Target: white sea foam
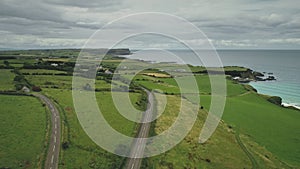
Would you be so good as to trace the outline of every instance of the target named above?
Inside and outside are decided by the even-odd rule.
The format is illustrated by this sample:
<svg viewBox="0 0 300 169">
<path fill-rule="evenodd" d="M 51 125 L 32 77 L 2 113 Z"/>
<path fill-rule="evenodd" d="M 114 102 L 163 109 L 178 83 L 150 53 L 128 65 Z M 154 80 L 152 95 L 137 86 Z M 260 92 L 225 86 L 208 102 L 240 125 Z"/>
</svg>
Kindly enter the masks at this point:
<svg viewBox="0 0 300 169">
<path fill-rule="evenodd" d="M 298 104 L 288 103 L 282 103 L 282 106 L 287 107 L 292 107 L 296 108 L 300 110 L 300 106 Z"/>
</svg>

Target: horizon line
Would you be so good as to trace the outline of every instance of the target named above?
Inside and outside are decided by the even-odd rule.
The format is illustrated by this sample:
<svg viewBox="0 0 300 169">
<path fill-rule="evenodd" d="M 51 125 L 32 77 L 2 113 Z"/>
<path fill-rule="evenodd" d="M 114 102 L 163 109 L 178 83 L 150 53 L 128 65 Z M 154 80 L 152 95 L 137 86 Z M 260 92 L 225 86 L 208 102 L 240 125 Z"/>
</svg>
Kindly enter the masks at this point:
<svg viewBox="0 0 300 169">
<path fill-rule="evenodd" d="M 61 48 L 57 47 L 59 48 L 0 48 L 0 51 L 13 51 L 38 50 L 83 50 L 83 48 L 71 47 Z M 250 49 L 244 48 L 216 48 L 215 50 L 238 50 L 242 51 L 251 50 L 282 50 L 280 51 L 289 50 L 300 50 L 300 49 L 296 48 L 275 48 L 248 48 Z M 134 51 L 142 50 L 146 50 L 148 49 L 146 47 L 145 49 L 141 48 L 131 48 L 122 47 L 118 48 L 111 48 L 114 49 L 128 49 Z M 190 49 L 180 48 L 171 48 L 159 49 L 159 48 L 156 50 L 189 50 Z M 85 48 L 88 49 L 109 49 L 107 48 Z M 198 48 L 200 49 L 194 49 L 197 50 L 213 50 L 215 49 L 202 49 Z M 157 49 L 155 48 L 150 48 L 149 50 L 155 50 Z"/>
</svg>

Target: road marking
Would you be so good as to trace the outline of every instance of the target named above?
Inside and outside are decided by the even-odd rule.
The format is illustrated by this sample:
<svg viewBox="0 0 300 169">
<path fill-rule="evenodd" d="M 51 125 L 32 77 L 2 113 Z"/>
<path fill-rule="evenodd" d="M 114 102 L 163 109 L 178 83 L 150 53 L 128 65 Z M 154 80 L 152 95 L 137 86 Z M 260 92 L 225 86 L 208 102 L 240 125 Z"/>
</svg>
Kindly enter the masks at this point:
<svg viewBox="0 0 300 169">
<path fill-rule="evenodd" d="M 53 153 L 55 150 L 55 144 L 53 147 Z"/>
<path fill-rule="evenodd" d="M 54 154 L 53 156 L 52 154 L 51 163 L 53 163 L 54 158 Z"/>
<path fill-rule="evenodd" d="M 133 162 L 131 169 L 133 169 L 134 165 L 134 164 Z"/>
<path fill-rule="evenodd" d="M 55 130 L 54 132 L 56 136 L 57 132 L 57 131 Z"/>
<path fill-rule="evenodd" d="M 56 144 L 56 136 L 54 136 L 54 141 Z"/>
<path fill-rule="evenodd" d="M 55 122 L 57 122 L 57 118 L 55 116 Z"/>
<path fill-rule="evenodd" d="M 57 124 L 55 122 L 55 130 L 57 128 Z"/>
</svg>

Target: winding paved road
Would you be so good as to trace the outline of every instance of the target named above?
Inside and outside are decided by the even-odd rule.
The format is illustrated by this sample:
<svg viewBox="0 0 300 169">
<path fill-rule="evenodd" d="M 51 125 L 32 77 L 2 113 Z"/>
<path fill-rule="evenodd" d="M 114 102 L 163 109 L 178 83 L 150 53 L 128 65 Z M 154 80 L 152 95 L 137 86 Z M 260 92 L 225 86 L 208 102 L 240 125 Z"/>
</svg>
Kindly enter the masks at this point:
<svg viewBox="0 0 300 169">
<path fill-rule="evenodd" d="M 142 157 L 143 155 L 146 144 L 146 139 L 139 139 L 132 143 L 131 153 L 131 157 Z M 153 105 L 154 97 L 152 93 L 146 90 L 145 91 L 147 92 L 148 98 L 147 110 L 143 113 L 143 117 L 141 121 L 142 122 L 151 121 L 153 114 Z M 130 169 L 139 169 L 143 158 L 128 158 L 125 168 Z M 147 138 L 150 130 L 151 122 L 147 122 L 149 123 L 141 123 L 140 130 L 139 128 L 138 138 Z"/>
<path fill-rule="evenodd" d="M 41 94 L 33 94 L 45 103 L 51 112 L 51 134 L 50 139 L 51 139 L 49 144 L 47 157 L 45 161 L 45 169 L 57 169 L 58 167 L 58 161 L 60 149 L 61 128 L 60 123 L 60 119 L 59 112 L 51 100 L 45 96 Z"/>
</svg>

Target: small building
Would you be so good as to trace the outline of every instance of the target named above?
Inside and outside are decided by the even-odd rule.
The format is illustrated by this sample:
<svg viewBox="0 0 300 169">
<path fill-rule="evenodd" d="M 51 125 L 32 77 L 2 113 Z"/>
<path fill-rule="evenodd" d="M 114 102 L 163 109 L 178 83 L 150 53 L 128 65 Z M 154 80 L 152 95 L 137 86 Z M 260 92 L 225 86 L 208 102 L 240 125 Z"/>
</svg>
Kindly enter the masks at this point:
<svg viewBox="0 0 300 169">
<path fill-rule="evenodd" d="M 57 67 L 59 65 L 56 63 L 52 63 L 51 66 Z"/>
<path fill-rule="evenodd" d="M 233 80 L 240 80 L 242 78 L 238 77 L 234 77 Z"/>
<path fill-rule="evenodd" d="M 22 92 L 29 93 L 30 91 L 30 89 L 28 87 L 24 86 L 23 87 L 21 90 Z"/>
<path fill-rule="evenodd" d="M 103 70 L 103 67 L 101 66 L 97 66 L 97 68 L 95 69 L 99 70 Z"/>
<path fill-rule="evenodd" d="M 112 74 L 112 72 L 107 69 L 107 71 L 106 69 L 104 73 L 107 74 Z"/>
</svg>

